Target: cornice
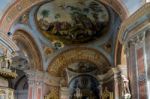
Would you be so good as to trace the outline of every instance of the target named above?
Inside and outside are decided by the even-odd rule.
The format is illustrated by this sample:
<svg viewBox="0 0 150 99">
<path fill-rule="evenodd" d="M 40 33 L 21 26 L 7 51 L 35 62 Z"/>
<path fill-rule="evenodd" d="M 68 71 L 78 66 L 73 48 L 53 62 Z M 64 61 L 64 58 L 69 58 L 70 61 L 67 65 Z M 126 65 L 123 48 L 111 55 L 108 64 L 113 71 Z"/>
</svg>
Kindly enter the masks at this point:
<svg viewBox="0 0 150 99">
<path fill-rule="evenodd" d="M 122 44 L 123 42 L 123 38 L 122 37 L 128 28 L 128 26 L 133 24 L 134 23 L 139 19 L 145 15 L 148 14 L 146 15 L 150 14 L 150 3 L 147 3 L 139 9 L 132 15 L 127 19 L 122 22 L 124 23 L 122 23 L 118 34 L 119 36 L 119 40 Z"/>
<path fill-rule="evenodd" d="M 20 42 L 26 46 L 25 51 L 26 49 L 33 58 L 33 62 L 34 64 L 33 69 L 43 70 L 43 65 L 42 67 L 43 64 L 41 60 L 42 59 L 41 56 L 40 52 L 37 45 L 36 44 L 34 40 L 27 32 L 22 30 L 17 30 L 19 31 L 16 31 L 13 37 L 13 40 L 19 42 Z"/>
</svg>

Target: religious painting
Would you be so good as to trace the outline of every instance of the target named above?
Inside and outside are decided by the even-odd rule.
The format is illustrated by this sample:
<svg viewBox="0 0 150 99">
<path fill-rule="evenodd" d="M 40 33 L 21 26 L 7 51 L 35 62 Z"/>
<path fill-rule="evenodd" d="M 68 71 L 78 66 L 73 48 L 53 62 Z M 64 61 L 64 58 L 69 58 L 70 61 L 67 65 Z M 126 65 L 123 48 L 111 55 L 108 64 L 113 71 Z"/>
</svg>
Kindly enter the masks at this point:
<svg viewBox="0 0 150 99">
<path fill-rule="evenodd" d="M 97 1 L 91 0 L 54 0 L 50 2 L 40 6 L 35 16 L 36 22 L 40 31 L 45 37 L 52 41 L 54 40 L 58 40 L 58 39 L 67 44 L 75 44 L 84 43 L 89 41 L 94 40 L 98 37 L 100 37 L 107 33 L 107 31 L 109 27 L 109 14 L 107 9 L 104 5 Z"/>
</svg>

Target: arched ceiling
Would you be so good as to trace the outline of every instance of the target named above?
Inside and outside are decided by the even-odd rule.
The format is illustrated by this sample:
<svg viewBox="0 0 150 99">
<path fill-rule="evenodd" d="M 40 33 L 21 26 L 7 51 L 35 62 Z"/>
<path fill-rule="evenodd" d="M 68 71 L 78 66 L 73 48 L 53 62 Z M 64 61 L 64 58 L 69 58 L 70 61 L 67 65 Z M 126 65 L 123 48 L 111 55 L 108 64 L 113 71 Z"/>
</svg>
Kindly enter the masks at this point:
<svg viewBox="0 0 150 99">
<path fill-rule="evenodd" d="M 15 44 L 15 43 L 12 42 L 12 38 L 8 36 L 8 32 L 10 31 L 13 26 L 13 25 L 16 21 L 18 19 L 27 11 L 31 8 L 33 8 L 37 5 L 44 3 L 42 2 L 52 1 L 50 0 L 29 0 L 1 0 L 0 3 L 2 6 L 0 8 L 0 34 L 3 34 L 1 35 L 0 36 L 0 42 L 1 40 L 1 39 L 8 43 L 8 44 L 12 49 L 16 49 L 17 48 Z M 104 5 L 108 6 L 114 10 L 114 12 L 117 12 L 116 16 L 121 16 L 119 17 L 123 20 L 130 16 L 131 15 L 139 8 L 143 5 L 145 0 L 111 0 L 100 0 L 103 5 L 104 2 Z M 99 45 L 102 49 L 103 49 L 103 46 Z M 114 40 L 110 40 L 109 42 L 113 41 Z M 107 41 L 106 45 L 109 44 Z M 70 22 L 75 22 L 71 20 Z M 115 38 L 116 38 L 116 36 L 112 37 Z M 113 27 L 111 28 L 115 28 L 117 27 Z M 107 12 L 107 9 L 106 11 L 103 12 Z M 134 6 L 131 5 L 135 4 L 134 5 Z M 108 17 L 109 19 L 109 14 Z M 111 17 L 113 16 L 112 14 Z M 116 21 L 115 18 L 114 20 Z M 105 20 L 108 21 L 110 20 Z M 119 23 L 120 25 L 120 20 Z M 106 51 L 105 48 L 104 50 Z M 97 1 L 99 0 L 95 0 Z M 99 21 L 101 21 L 100 19 Z M 113 44 L 112 46 L 114 46 Z M 109 52 L 108 54 L 110 54 Z M 106 14 L 107 16 L 107 13 Z M 38 18 L 37 19 L 38 21 Z M 116 23 L 117 25 L 117 22 Z M 108 39 L 107 40 L 108 42 Z M 93 45 L 92 46 L 93 48 Z M 107 57 L 107 54 L 106 55 Z M 113 57 L 113 54 L 112 55 Z"/>
<path fill-rule="evenodd" d="M 147 1 L 145 0 L 118 0 L 121 1 L 123 5 L 125 5 L 131 15 L 133 13 Z M 17 2 L 22 0 L 1 0 L 0 3 L 0 20 L 8 8 L 12 5 L 13 5 L 14 2 Z M 133 5 L 134 3 L 134 7 Z"/>
<path fill-rule="evenodd" d="M 0 34 L 1 32 L 0 38 L 2 38 L 2 40 L 7 41 L 7 45 L 9 45 L 11 50 L 16 50 L 17 48 L 17 46 L 13 43 L 12 43 L 11 39 L 7 37 L 7 33 L 9 30 L 11 26 L 18 17 L 22 15 L 22 13 L 23 13 L 28 9 L 33 6 L 42 2 L 44 2 L 47 0 L 42 1 L 44 0 L 0 0 Z M 115 0 L 109 1 L 111 0 L 99 0 L 106 4 L 112 7 L 117 12 L 119 13 L 122 18 L 124 18 L 130 15 L 136 11 L 139 7 L 142 7 L 140 6 L 149 0 Z M 52 0 L 48 0 L 46 1 L 50 1 Z M 131 5 L 134 4 L 134 6 Z M 19 12 L 16 12 L 17 11 Z"/>
</svg>

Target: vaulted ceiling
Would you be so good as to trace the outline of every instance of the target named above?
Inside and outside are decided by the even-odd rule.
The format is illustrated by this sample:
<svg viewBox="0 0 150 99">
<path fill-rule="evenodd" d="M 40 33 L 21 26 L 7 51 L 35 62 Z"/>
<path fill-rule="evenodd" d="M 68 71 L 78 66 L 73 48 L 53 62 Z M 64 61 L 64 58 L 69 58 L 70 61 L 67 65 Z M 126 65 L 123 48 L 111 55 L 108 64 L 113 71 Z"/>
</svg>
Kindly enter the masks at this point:
<svg viewBox="0 0 150 99">
<path fill-rule="evenodd" d="M 144 0 L 111 0 L 113 1 L 107 0 L 100 0 L 102 5 L 97 6 L 103 8 L 97 15 L 95 9 L 93 12 L 92 6 L 87 13 L 87 8 L 85 13 L 80 13 L 80 18 L 75 15 L 78 15 L 80 11 L 77 11 L 79 9 L 76 9 L 77 13 L 74 15 L 71 13 L 75 10 L 75 5 L 72 6 L 67 6 L 67 9 L 58 9 L 59 7 L 53 6 L 49 7 L 49 5 L 57 3 L 56 5 L 58 6 L 58 2 L 53 2 L 56 1 L 63 3 L 61 7 L 63 8 L 66 7 L 66 3 L 63 2 L 72 1 L 74 0 L 65 0 L 67 1 L 59 0 L 22 0 L 0 0 L 0 44 L 8 46 L 5 47 L 10 47 L 9 50 L 13 51 L 20 47 L 24 46 L 28 46 L 28 52 L 30 52 L 28 56 L 30 56 L 30 61 L 35 57 L 42 56 L 36 60 L 38 64 L 42 64 L 38 62 L 43 59 L 45 64 L 44 65 L 48 66 L 51 54 L 52 52 L 55 57 L 59 53 L 58 49 L 53 48 L 56 43 L 60 48 L 60 42 L 53 42 L 56 41 L 61 41 L 64 48 L 63 51 L 67 49 L 72 44 L 77 44 L 84 43 L 88 41 L 93 39 L 90 33 L 94 33 L 93 26 L 88 24 L 93 20 L 97 22 L 99 21 L 105 24 L 104 27 L 102 27 L 105 33 L 99 36 L 94 34 L 94 39 L 95 41 L 86 46 L 96 49 L 100 52 L 104 53 L 108 60 L 112 65 L 114 61 L 115 51 L 115 44 L 119 27 L 122 21 L 130 16 L 142 6 L 146 1 Z M 78 35 L 60 35 L 66 32 L 65 30 L 68 25 L 67 32 L 75 29 L 75 33 L 79 32 L 79 34 L 84 34 L 88 33 L 86 37 Z M 50 14 L 44 21 L 44 15 L 40 16 L 42 8 L 43 6 L 44 10 L 49 9 Z M 18 32 L 23 34 L 19 35 L 13 35 L 14 37 L 9 36 L 9 32 L 16 34 L 16 32 L 18 27 L 26 31 L 20 31 Z M 78 7 L 83 9 L 90 7 L 87 5 L 90 0 L 84 4 L 84 7 Z M 101 12 L 105 12 L 105 20 L 100 16 Z M 44 6 L 45 1 L 53 1 L 52 3 L 46 3 Z M 29 37 L 24 34 L 28 34 L 23 32 L 29 32 Z M 34 40 L 28 39 L 31 35 Z M 60 34 L 58 32 L 53 30 L 61 30 Z M 84 48 L 87 52 L 92 50 Z M 55 61 L 57 62 L 57 58 L 51 66 L 55 65 Z M 87 20 L 88 20 L 86 16 L 90 16 L 88 23 Z M 62 53 L 61 52 L 62 56 L 69 53 Z M 103 33 L 103 31 L 98 31 L 98 33 Z M 0 53 L 2 53 L 1 46 L 0 48 Z M 32 45 L 36 45 L 37 44 L 34 49 Z M 77 54 L 72 57 L 76 58 Z M 79 3 L 83 4 L 82 0 Z M 53 68 L 51 68 L 50 71 L 53 71 Z M 46 20 L 48 18 L 53 20 Z M 81 26 L 84 24 L 83 29 Z M 59 68 L 58 71 L 63 69 Z M 59 16 L 56 17 L 58 14 L 59 11 Z M 62 21 L 66 21 L 64 24 Z M 94 25 L 94 30 L 96 30 L 95 27 Z M 54 34 L 49 35 L 53 32 Z M 74 37 L 77 38 L 79 39 L 74 39 Z M 54 9 L 58 11 L 53 11 Z M 48 22 L 48 27 L 46 26 Z M 86 39 L 83 41 L 84 37 Z M 27 42 L 23 44 L 22 42 Z M 65 61 L 70 61 L 69 59 Z M 103 63 L 99 65 L 104 65 Z M 39 67 L 41 70 L 41 65 Z M 22 43 L 21 45 L 17 44 Z M 66 16 L 67 21 L 65 19 Z M 71 27 L 73 24 L 73 28 Z M 14 40 L 15 42 L 11 42 Z M 77 51 L 78 54 L 78 50 L 74 50 Z M 60 58 L 62 57 L 58 57 L 58 59 Z M 93 57 L 93 61 L 95 60 Z M 107 61 L 106 59 L 106 63 L 108 63 Z M 74 17 L 70 16 L 73 15 Z M 31 53 L 36 52 L 38 53 Z M 88 55 L 91 57 L 93 56 Z M 44 25 L 42 25 L 45 24 L 45 28 Z M 19 43 L 15 44 L 17 42 Z M 94 19 L 99 19 L 95 20 Z"/>
<path fill-rule="evenodd" d="M 130 15 L 133 13 L 147 1 L 145 0 L 119 0 L 121 1 L 123 5 L 125 5 L 129 12 L 129 16 Z M 0 18 L 2 18 L 2 17 L 8 8 L 12 5 L 13 5 L 14 2 L 20 1 L 22 0 L 0 0 Z"/>
</svg>

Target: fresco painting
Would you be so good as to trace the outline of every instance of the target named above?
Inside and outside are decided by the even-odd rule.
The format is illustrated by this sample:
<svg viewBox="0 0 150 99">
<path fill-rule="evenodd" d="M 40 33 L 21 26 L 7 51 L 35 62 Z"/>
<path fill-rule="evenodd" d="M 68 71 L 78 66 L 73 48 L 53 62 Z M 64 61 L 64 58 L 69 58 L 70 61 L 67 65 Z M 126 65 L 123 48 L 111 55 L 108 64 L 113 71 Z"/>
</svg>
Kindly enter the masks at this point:
<svg viewBox="0 0 150 99">
<path fill-rule="evenodd" d="M 91 0 L 85 1 L 75 0 L 77 1 L 69 0 L 65 1 L 65 4 L 63 0 L 56 1 L 58 0 L 54 0 L 54 1 L 47 3 L 39 7 L 39 8 L 36 14 L 36 20 L 38 27 L 44 36 L 50 40 L 53 40 L 51 41 L 58 39 L 65 43 L 70 44 L 68 43 L 75 44 L 84 43 L 95 39 L 106 34 L 109 27 L 108 25 L 109 23 L 109 14 L 106 7 L 99 2 Z"/>
</svg>

